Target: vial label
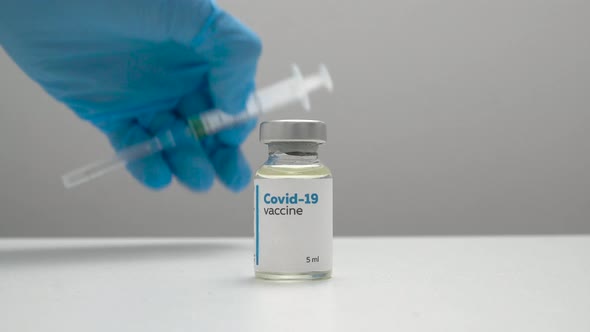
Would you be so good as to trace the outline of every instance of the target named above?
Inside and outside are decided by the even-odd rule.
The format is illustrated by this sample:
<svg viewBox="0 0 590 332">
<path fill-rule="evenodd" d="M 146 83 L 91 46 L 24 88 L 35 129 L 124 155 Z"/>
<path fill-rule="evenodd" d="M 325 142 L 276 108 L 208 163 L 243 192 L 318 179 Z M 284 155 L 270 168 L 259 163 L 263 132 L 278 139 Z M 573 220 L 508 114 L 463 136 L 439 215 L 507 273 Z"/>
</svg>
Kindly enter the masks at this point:
<svg viewBox="0 0 590 332">
<path fill-rule="evenodd" d="M 254 263 L 256 271 L 275 273 L 303 273 L 315 271 L 328 271 L 332 269 L 332 242 L 333 232 L 332 179 L 257 179 L 253 182 L 255 186 L 254 205 L 254 224 L 255 244 Z"/>
</svg>

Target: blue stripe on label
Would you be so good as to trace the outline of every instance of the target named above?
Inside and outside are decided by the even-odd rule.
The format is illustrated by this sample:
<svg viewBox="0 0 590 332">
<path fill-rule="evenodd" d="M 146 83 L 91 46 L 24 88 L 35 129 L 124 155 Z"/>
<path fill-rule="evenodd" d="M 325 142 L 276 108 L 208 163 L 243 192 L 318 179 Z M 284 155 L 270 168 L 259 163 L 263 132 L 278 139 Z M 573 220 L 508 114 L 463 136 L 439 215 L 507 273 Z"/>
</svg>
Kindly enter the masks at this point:
<svg viewBox="0 0 590 332">
<path fill-rule="evenodd" d="M 256 253 L 256 265 L 259 265 L 259 187 L 260 186 L 256 185 L 256 206 L 255 210 L 256 216 L 256 224 L 255 229 L 256 227 L 255 234 L 256 232 L 255 237 L 256 247 L 255 251 Z"/>
</svg>

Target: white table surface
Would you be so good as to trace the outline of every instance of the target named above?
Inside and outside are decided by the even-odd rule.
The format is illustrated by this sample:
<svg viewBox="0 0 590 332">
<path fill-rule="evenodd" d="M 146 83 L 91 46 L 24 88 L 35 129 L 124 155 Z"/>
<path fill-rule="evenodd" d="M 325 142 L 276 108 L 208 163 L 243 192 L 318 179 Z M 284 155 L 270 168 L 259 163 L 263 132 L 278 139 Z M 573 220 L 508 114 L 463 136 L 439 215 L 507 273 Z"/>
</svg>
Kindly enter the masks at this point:
<svg viewBox="0 0 590 332">
<path fill-rule="evenodd" d="M 398 238 L 339 238 L 335 240 L 335 275 L 331 280 L 310 282 L 275 282 L 255 280 L 252 273 L 251 240 L 247 239 L 0 240 L 0 331 L 12 332 L 29 331 L 89 332 L 126 331 L 158 332 L 189 331 L 467 331 L 568 331 L 590 331 L 590 236 L 560 237 L 446 237 Z"/>
</svg>

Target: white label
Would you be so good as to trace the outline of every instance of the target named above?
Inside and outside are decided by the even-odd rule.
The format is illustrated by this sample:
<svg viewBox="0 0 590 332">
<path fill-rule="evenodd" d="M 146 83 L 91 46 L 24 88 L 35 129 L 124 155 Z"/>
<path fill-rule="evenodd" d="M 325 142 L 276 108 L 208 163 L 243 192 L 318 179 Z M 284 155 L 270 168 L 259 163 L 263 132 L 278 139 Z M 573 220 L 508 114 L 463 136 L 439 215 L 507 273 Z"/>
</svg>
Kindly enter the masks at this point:
<svg viewBox="0 0 590 332">
<path fill-rule="evenodd" d="M 302 273 L 316 271 L 328 271 L 332 269 L 332 242 L 333 232 L 332 179 L 255 179 L 254 212 L 254 224 L 255 244 L 254 263 L 256 271 L 276 273 Z"/>
</svg>

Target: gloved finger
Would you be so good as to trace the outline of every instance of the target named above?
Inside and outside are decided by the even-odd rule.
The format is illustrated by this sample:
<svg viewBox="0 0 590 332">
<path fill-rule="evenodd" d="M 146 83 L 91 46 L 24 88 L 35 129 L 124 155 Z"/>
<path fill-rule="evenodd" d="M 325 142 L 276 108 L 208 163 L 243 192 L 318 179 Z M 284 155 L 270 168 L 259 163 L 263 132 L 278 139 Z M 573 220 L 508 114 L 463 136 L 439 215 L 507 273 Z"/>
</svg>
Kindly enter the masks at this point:
<svg viewBox="0 0 590 332">
<path fill-rule="evenodd" d="M 191 190 L 200 192 L 209 190 L 213 184 L 215 176 L 215 171 L 209 160 L 208 156 L 199 142 L 194 142 L 196 143 L 183 145 L 165 152 L 166 159 L 168 162 L 172 171 L 177 178 L 179 182 Z"/>
<path fill-rule="evenodd" d="M 185 119 L 198 115 L 214 108 L 210 95 L 206 92 L 207 88 L 202 86 L 195 91 L 184 96 L 178 104 L 176 109 L 176 113 L 181 117 Z"/>
<path fill-rule="evenodd" d="M 146 186 L 153 189 L 161 189 L 167 186 L 171 181 L 172 177 L 172 173 L 160 152 L 147 157 L 128 163 L 127 168 L 134 178 Z M 150 134 L 135 121 L 124 121 L 119 123 L 105 124 L 98 125 L 106 134 L 115 150 L 119 151 L 125 148 L 152 138 Z"/>
<path fill-rule="evenodd" d="M 176 147 L 165 151 L 164 156 L 170 168 L 180 183 L 191 190 L 199 192 L 209 190 L 213 184 L 215 176 L 215 172 L 213 167 L 209 161 L 207 154 L 198 141 L 183 137 L 182 142 L 177 139 L 182 134 L 182 130 L 187 124 L 173 112 L 161 112 L 143 115 L 139 121 L 144 127 L 154 135 L 170 130 L 174 133 L 173 140 Z M 166 140 L 166 137 L 161 138 Z"/>
<path fill-rule="evenodd" d="M 137 119 L 138 123 L 149 133 L 154 136 L 157 136 L 165 147 L 173 147 L 193 143 L 194 139 L 188 130 L 187 125 L 185 120 L 179 117 L 177 113 L 173 111 L 168 111 L 164 112 L 159 112 L 144 114 Z"/>
<path fill-rule="evenodd" d="M 140 115 L 137 119 L 138 124 L 142 126 L 149 134 L 155 135 L 163 129 L 172 127 L 172 126 L 178 119 L 174 113 L 170 111 L 165 111 L 163 112 L 156 112 L 148 113 Z"/>
<path fill-rule="evenodd" d="M 209 152 L 209 157 L 219 180 L 231 191 L 238 192 L 244 189 L 249 183 L 251 179 L 251 170 L 245 157 L 239 148 L 234 146 L 226 145 L 221 142 L 214 137 L 208 137 L 205 144 Z"/>
</svg>

